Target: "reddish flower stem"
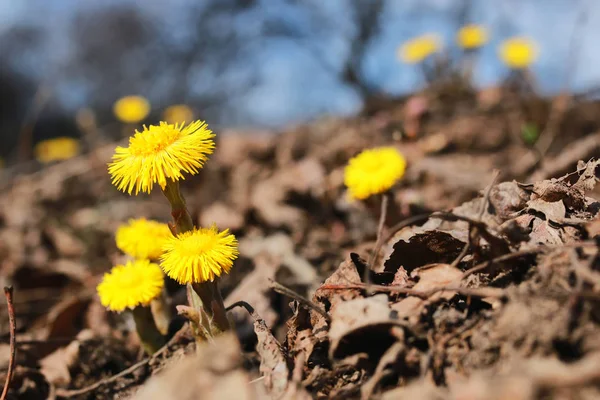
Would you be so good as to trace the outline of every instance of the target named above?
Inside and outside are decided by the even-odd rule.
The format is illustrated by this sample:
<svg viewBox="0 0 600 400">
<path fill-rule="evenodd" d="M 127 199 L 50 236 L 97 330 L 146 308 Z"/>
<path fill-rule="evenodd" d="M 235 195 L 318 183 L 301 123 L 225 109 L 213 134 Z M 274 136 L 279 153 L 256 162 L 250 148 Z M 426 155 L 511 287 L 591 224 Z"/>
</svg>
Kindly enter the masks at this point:
<svg viewBox="0 0 600 400">
<path fill-rule="evenodd" d="M 9 317 L 10 343 L 10 353 L 8 369 L 4 386 L 2 393 L 0 397 L 0 400 L 5 400 L 7 396 L 9 387 L 11 382 L 14 371 L 16 360 L 16 327 L 15 314 L 13 302 L 13 287 L 4 287 L 4 291 L 7 301 L 7 305 Z"/>
</svg>

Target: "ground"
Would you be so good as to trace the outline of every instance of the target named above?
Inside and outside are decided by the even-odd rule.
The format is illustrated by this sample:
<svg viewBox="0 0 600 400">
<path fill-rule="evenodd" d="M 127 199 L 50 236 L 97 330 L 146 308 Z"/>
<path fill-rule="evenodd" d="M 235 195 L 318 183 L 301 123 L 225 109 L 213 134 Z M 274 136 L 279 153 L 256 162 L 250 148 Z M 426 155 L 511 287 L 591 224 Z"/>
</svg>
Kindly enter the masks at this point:
<svg viewBox="0 0 600 400">
<path fill-rule="evenodd" d="M 200 174 L 184 181 L 183 192 L 194 220 L 203 227 L 214 222 L 222 229 L 229 228 L 239 239 L 240 258 L 221 284 L 226 306 L 243 300 L 254 309 L 236 307 L 229 312 L 236 329 L 197 349 L 186 323 L 180 318 L 173 319 L 169 344 L 149 359 L 144 357 L 128 316 L 106 312 L 94 291 L 103 273 L 124 259 L 115 246 L 114 233 L 118 225 L 136 216 L 168 221 L 169 207 L 160 191 L 134 198 L 118 192 L 111 184 L 105 167 L 117 143 L 101 144 L 82 156 L 23 175 L 13 168 L 0 183 L 0 259 L 3 284 L 13 286 L 17 333 L 16 369 L 7 398 L 32 399 L 199 398 L 281 398 L 541 399 L 556 398 L 592 399 L 600 397 L 600 264 L 597 254 L 600 227 L 597 182 L 600 170 L 593 158 L 600 153 L 600 104 L 565 96 L 549 100 L 500 90 L 473 92 L 435 86 L 425 92 L 400 101 L 373 101 L 361 116 L 345 119 L 324 119 L 278 132 L 217 132 L 217 150 Z M 377 245 L 382 196 L 351 202 L 343 186 L 343 169 L 348 160 L 363 149 L 382 145 L 397 147 L 407 157 L 407 174 L 389 193 L 385 222 Z M 8 311 L 2 310 L 2 371 L 10 364 Z M 167 287 L 172 305 L 185 303 L 184 289 L 172 281 Z"/>
</svg>

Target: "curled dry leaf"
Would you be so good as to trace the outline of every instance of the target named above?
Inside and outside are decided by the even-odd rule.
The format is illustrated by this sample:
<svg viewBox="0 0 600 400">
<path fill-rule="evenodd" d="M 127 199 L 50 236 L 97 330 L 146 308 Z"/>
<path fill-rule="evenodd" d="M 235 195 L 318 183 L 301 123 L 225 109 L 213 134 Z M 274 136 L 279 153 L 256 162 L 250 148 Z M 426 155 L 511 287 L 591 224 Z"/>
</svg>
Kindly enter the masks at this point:
<svg viewBox="0 0 600 400">
<path fill-rule="evenodd" d="M 252 190 L 250 201 L 262 219 L 271 226 L 288 226 L 295 230 L 306 225 L 306 219 L 304 214 L 299 208 L 285 204 L 286 198 L 290 192 L 308 194 L 317 188 L 322 186 L 325 176 L 325 170 L 317 159 L 306 159 L 287 168 L 281 169 L 270 178 L 259 182 Z"/>
<path fill-rule="evenodd" d="M 403 267 L 408 273 L 419 267 L 429 264 L 436 263 L 451 263 L 457 256 L 466 243 L 458 239 L 450 233 L 444 232 L 437 230 L 429 231 L 415 234 L 405 239 L 401 236 L 393 246 L 393 250 L 385 264 L 386 271 L 395 273 L 399 267 Z"/>
<path fill-rule="evenodd" d="M 329 358 L 340 359 L 348 355 L 366 351 L 368 353 L 384 351 L 391 344 L 392 337 L 389 331 L 391 327 L 400 323 L 394 316 L 388 304 L 388 297 L 384 293 L 366 298 L 358 298 L 340 303 L 331 310 L 331 326 L 328 334 L 330 342 Z M 363 340 L 365 333 L 369 335 L 367 340 Z"/>
<path fill-rule="evenodd" d="M 283 352 L 281 345 L 269 330 L 263 319 L 255 313 L 253 313 L 254 327 L 258 342 L 256 348 L 261 360 L 260 365 L 260 371 L 265 378 L 265 386 L 270 394 L 275 398 L 280 397 L 285 391 L 288 385 L 290 375 L 286 357 Z"/>
<path fill-rule="evenodd" d="M 496 215 L 503 220 L 506 220 L 525 207 L 526 203 L 531 196 L 514 181 L 510 182 L 503 182 L 492 187 L 489 197 L 489 201 Z"/>
</svg>

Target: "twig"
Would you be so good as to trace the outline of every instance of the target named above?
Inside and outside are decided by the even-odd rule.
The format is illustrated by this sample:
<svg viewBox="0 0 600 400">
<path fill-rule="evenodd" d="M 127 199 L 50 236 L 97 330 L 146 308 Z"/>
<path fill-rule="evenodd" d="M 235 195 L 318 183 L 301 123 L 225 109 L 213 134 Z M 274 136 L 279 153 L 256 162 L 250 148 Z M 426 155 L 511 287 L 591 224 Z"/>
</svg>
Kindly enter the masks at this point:
<svg viewBox="0 0 600 400">
<path fill-rule="evenodd" d="M 436 293 L 448 291 L 453 291 L 465 296 L 482 297 L 480 298 L 491 297 L 496 297 L 500 298 L 505 296 L 504 290 L 497 288 L 485 287 L 487 288 L 467 288 L 451 286 L 442 286 L 428 290 L 418 290 L 399 286 L 369 285 L 358 283 L 360 284 L 349 284 L 345 285 L 331 284 L 322 285 L 318 290 L 337 290 L 358 289 L 389 292 L 403 294 L 416 297 L 423 299 L 427 299 Z"/>
<path fill-rule="evenodd" d="M 1 400 L 5 400 L 8 393 L 8 390 L 13 376 L 16 359 L 16 329 L 15 314 L 13 302 L 13 287 L 4 287 L 4 293 L 7 301 L 7 305 L 9 317 L 10 345 L 10 353 L 8 369 L 4 386 L 0 399 Z"/>
<path fill-rule="evenodd" d="M 289 288 L 275 281 L 270 280 L 272 289 L 276 292 L 294 299 L 306 307 L 312 309 L 324 317 L 328 321 L 330 321 L 330 317 L 323 308 L 318 305 L 310 300 Z M 232 306 L 227 309 L 232 307 Z"/>
<path fill-rule="evenodd" d="M 380 214 L 378 225 L 377 235 L 376 242 L 374 250 L 373 250 L 363 274 L 363 282 L 370 283 L 370 272 L 381 248 L 383 243 L 383 233 L 387 212 L 389 200 L 389 193 L 383 193 L 382 198 Z"/>
<path fill-rule="evenodd" d="M 596 243 L 593 241 L 581 241 L 583 242 L 570 243 L 550 246 L 546 245 L 518 251 L 502 255 L 491 260 L 486 261 L 476 265 L 463 273 L 461 280 L 463 280 L 474 273 L 479 272 L 489 267 L 494 264 L 506 261 L 512 259 L 544 252 L 544 251 L 563 248 L 597 247 Z"/>
<path fill-rule="evenodd" d="M 398 223 L 390 228 L 390 232 L 385 238 L 384 242 L 387 242 L 392 239 L 395 234 L 400 230 L 405 227 L 412 225 L 418 222 L 426 220 L 433 215 L 430 213 L 424 213 L 426 214 L 421 214 L 410 217 Z"/>
<path fill-rule="evenodd" d="M 150 357 L 142 360 L 115 375 L 101 380 L 84 388 L 72 390 L 58 389 L 56 391 L 56 395 L 60 397 L 75 397 L 95 390 L 104 385 L 114 382 L 123 377 L 148 364 L 167 351 L 170 345 L 179 340 L 181 333 L 187 327 L 185 326 L 175 334 L 166 344 Z"/>
</svg>

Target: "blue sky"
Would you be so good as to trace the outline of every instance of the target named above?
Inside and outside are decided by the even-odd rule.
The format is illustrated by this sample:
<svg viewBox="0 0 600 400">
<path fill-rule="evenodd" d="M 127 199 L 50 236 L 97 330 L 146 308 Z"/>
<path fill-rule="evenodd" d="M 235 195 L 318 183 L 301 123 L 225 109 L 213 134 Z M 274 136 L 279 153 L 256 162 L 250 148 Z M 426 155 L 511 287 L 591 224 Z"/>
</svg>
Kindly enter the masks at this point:
<svg viewBox="0 0 600 400">
<path fill-rule="evenodd" d="M 356 88 L 342 81 L 340 76 L 356 33 L 351 6 L 355 0 L 255 0 L 253 6 L 219 21 L 205 21 L 217 27 L 226 25 L 248 40 L 227 66 L 200 64 L 191 68 L 185 78 L 185 89 L 172 96 L 174 86 L 183 84 L 181 77 L 170 71 L 167 63 L 161 73 L 152 75 L 146 83 L 127 78 L 109 93 L 116 95 L 137 92 L 150 98 L 151 102 L 159 107 L 172 103 L 197 101 L 208 93 L 230 93 L 220 125 L 276 127 L 312 119 L 324 115 L 350 115 L 362 109 L 363 100 Z M 137 8 L 151 26 L 162 35 L 163 43 L 171 49 L 186 48 L 194 31 L 191 5 L 198 7 L 208 4 L 209 0 L 171 0 L 166 7 L 164 0 L 105 0 L 95 3 L 77 0 L 0 0 L 0 36 L 16 26 L 36 27 L 43 31 L 43 43 L 36 47 L 24 49 L 6 63 L 38 82 L 48 82 L 53 90 L 53 102 L 69 113 L 94 102 L 97 91 L 84 73 L 72 74 L 75 53 L 72 26 L 78 15 L 94 16 L 98 12 L 113 7 L 133 6 Z M 590 0 L 474 0 L 467 16 L 469 22 L 480 23 L 489 27 L 492 40 L 481 52 L 474 75 L 475 82 L 481 87 L 498 83 L 508 73 L 496 57 L 498 43 L 511 35 L 526 35 L 539 42 L 540 57 L 532 69 L 544 94 L 553 94 L 563 87 L 568 66 L 572 62 L 570 46 L 575 26 L 579 24 L 575 72 L 571 78 L 571 89 L 581 91 L 600 84 L 600 53 L 596 50 L 600 37 L 600 3 Z M 455 54 L 454 35 L 459 26 L 457 16 L 462 0 L 386 0 L 381 18 L 381 30 L 368 46 L 360 63 L 359 74 L 362 81 L 379 92 L 395 96 L 404 95 L 420 88 L 424 83 L 420 71 L 415 67 L 398 63 L 395 49 L 404 41 L 422 33 L 435 32 L 443 37 L 446 48 Z M 135 77 L 135 60 L 153 60 L 140 49 L 140 54 L 117 57 L 113 65 Z M 301 39 L 284 36 L 263 37 L 260 32 L 274 24 L 282 24 Z M 587 18 L 582 25 L 578 19 L 583 10 Z M 252 81 L 249 90 L 235 91 Z"/>
</svg>

